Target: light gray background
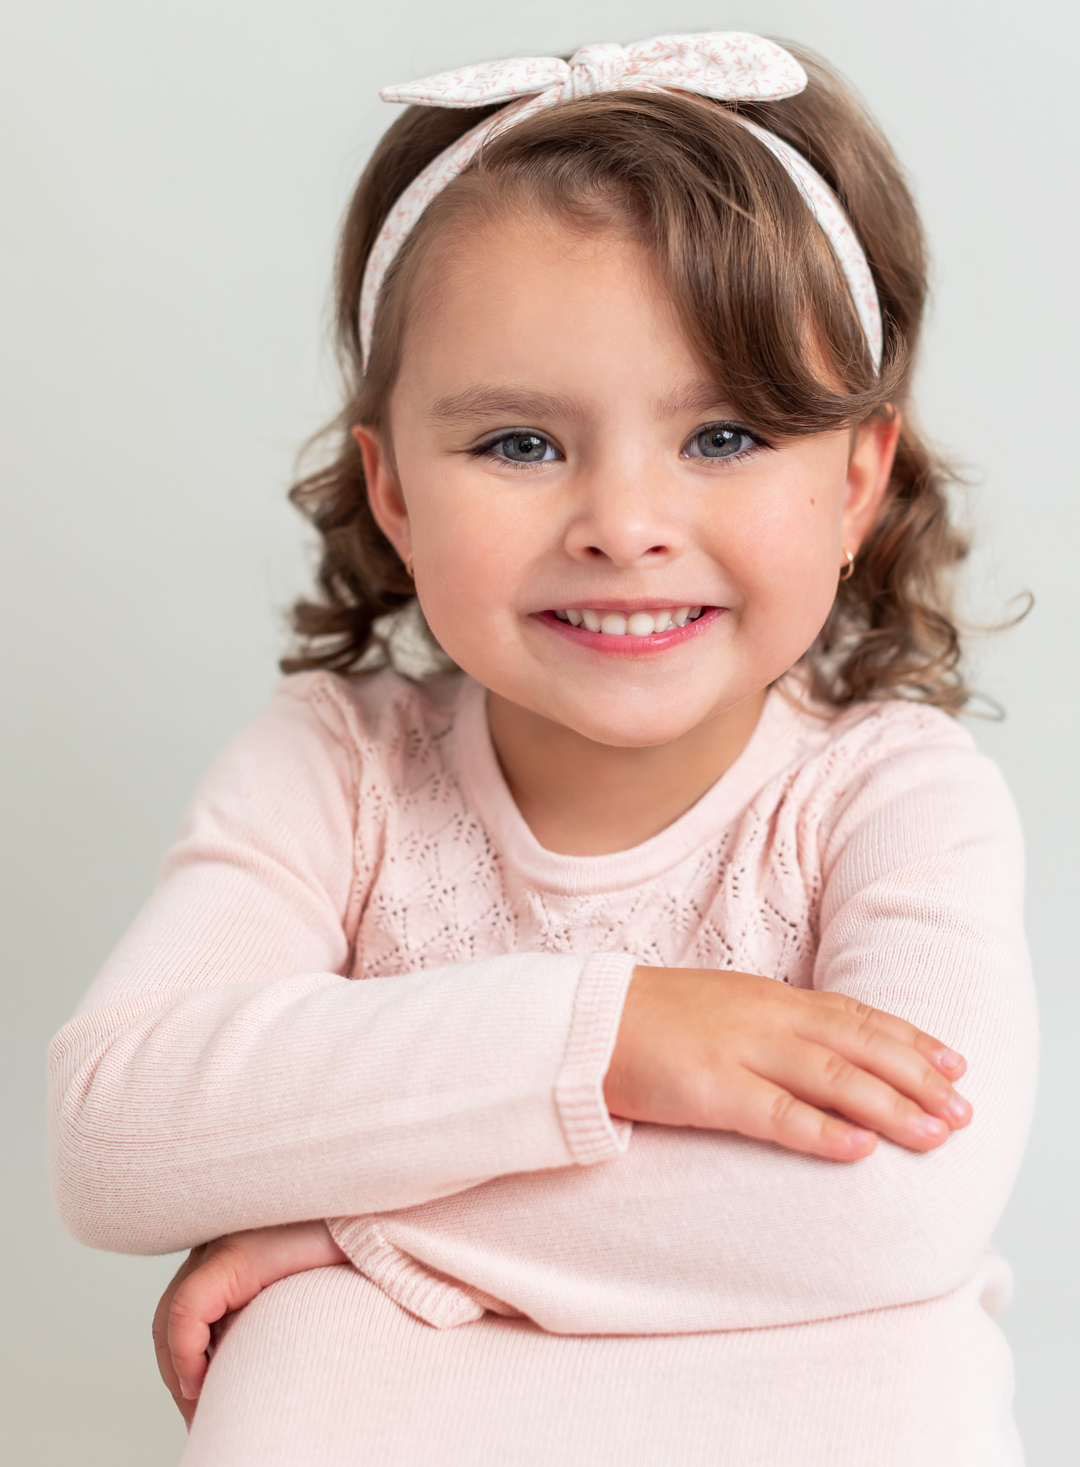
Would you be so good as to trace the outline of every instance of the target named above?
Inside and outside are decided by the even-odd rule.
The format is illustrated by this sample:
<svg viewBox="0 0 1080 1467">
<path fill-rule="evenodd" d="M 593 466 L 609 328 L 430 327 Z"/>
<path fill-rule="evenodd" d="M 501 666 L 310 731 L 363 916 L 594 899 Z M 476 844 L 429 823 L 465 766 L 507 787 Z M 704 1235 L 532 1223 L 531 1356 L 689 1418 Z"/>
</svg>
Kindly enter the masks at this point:
<svg viewBox="0 0 1080 1467">
<path fill-rule="evenodd" d="M 1023 627 L 977 646 L 981 686 L 1009 709 L 1005 723 L 973 725 L 981 744 L 1002 762 L 1021 809 L 1030 846 L 1030 926 L 1045 1025 L 1044 1069 L 1036 1133 L 999 1241 L 1018 1272 L 1018 1298 L 1002 1319 L 1018 1359 L 1018 1413 L 1033 1467 L 1074 1464 L 1077 1421 L 1076 1127 L 1077 937 L 1076 631 L 1077 471 L 1073 404 L 1077 389 L 1076 182 L 1080 8 L 1064 4 L 754 0 L 462 0 L 458 5 L 425 0 L 7 0 L 0 49 L 2 373 L 3 817 L 5 1162 L 2 1418 L 7 1460 L 23 1467 L 165 1467 L 180 1456 L 183 1427 L 156 1379 L 148 1332 L 153 1305 L 176 1260 L 97 1255 L 71 1242 L 50 1210 L 43 1156 L 43 1051 L 147 893 L 195 781 L 229 733 L 267 697 L 283 642 L 283 609 L 307 577 L 301 524 L 283 500 L 295 449 L 335 405 L 335 378 L 325 341 L 333 244 L 341 210 L 372 143 L 394 114 L 376 99 L 377 87 L 469 61 L 696 28 L 744 28 L 803 40 L 835 62 L 869 98 L 912 175 L 933 244 L 935 297 L 919 393 L 925 423 L 975 474 L 966 502 L 981 545 L 970 577 L 975 608 L 991 615 L 1026 587 L 1038 605 Z"/>
</svg>

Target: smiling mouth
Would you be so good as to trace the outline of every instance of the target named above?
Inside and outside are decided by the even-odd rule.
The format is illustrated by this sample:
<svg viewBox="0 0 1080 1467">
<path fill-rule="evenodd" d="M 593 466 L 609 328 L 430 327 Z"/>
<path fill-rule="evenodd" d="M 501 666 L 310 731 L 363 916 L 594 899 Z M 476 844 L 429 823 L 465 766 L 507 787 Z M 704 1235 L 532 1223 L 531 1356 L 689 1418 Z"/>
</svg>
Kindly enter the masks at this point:
<svg viewBox="0 0 1080 1467">
<path fill-rule="evenodd" d="M 559 609 L 550 612 L 555 618 L 574 627 L 609 636 L 647 637 L 671 632 L 698 620 L 706 609 L 701 606 L 681 606 L 650 611 L 632 610 Z"/>
</svg>

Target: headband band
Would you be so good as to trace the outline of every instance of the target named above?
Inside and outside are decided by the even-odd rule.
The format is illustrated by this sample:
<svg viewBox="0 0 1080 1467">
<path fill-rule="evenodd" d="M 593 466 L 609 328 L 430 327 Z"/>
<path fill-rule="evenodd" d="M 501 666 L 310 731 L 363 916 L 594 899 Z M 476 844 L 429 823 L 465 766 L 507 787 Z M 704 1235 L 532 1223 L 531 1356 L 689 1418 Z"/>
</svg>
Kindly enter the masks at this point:
<svg viewBox="0 0 1080 1467">
<path fill-rule="evenodd" d="M 363 276 L 359 313 L 360 339 L 365 364 L 369 360 L 375 311 L 383 281 L 397 253 L 429 203 L 470 164 L 484 144 L 508 128 L 556 103 L 587 95 L 630 90 L 651 92 L 686 91 L 721 101 L 775 101 L 799 94 L 808 83 L 804 70 L 790 53 L 760 36 L 738 32 L 717 32 L 660 37 L 625 47 L 612 43 L 586 44 L 568 62 L 555 57 L 521 58 L 475 65 L 383 90 L 379 95 L 388 102 L 459 108 L 473 108 L 512 103 L 462 136 L 416 176 L 394 204 L 371 249 Z M 847 282 L 876 370 L 880 369 L 884 330 L 876 287 L 861 242 L 834 193 L 803 155 L 776 135 L 736 114 L 737 120 L 769 148 L 788 173 L 831 246 Z"/>
</svg>

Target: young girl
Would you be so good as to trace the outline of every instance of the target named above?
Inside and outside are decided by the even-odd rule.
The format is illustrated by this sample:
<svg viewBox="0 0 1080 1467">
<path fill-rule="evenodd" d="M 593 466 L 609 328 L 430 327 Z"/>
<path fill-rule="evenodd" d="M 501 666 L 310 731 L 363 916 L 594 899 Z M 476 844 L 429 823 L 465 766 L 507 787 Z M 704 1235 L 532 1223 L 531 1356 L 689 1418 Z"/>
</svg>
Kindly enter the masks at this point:
<svg viewBox="0 0 1080 1467">
<path fill-rule="evenodd" d="M 187 1467 L 319 1464 L 995 1467 L 1018 1463 L 1008 1350 L 989 1316 L 1008 1294 L 1007 1270 L 986 1248 L 1016 1172 L 1032 1101 L 1034 1019 L 1021 927 L 1021 840 L 1002 780 L 951 716 L 966 702 L 944 580 L 963 549 L 946 518 L 942 473 L 912 424 L 907 400 L 925 286 L 919 224 L 894 158 L 870 121 L 827 68 L 752 36 L 710 33 L 472 68 L 387 94 L 415 103 L 387 133 L 357 190 L 341 244 L 338 318 L 351 376 L 337 460 L 294 491 L 324 538 L 320 599 L 296 610 L 304 648 L 268 708 L 237 735 L 201 785 L 155 894 L 54 1046 L 54 1163 L 58 1203 L 71 1230 L 91 1246 L 148 1253 L 195 1247 L 158 1310 L 162 1370 L 192 1423 Z M 392 669 L 395 649 L 421 612 L 445 670 L 409 680 Z"/>
</svg>

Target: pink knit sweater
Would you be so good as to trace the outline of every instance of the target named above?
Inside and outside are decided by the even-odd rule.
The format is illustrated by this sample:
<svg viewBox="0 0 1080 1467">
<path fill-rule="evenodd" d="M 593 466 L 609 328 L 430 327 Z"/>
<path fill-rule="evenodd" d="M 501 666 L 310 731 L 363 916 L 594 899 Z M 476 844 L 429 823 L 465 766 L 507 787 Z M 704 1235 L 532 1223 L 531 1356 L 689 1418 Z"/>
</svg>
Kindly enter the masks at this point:
<svg viewBox="0 0 1080 1467">
<path fill-rule="evenodd" d="M 509 797 L 487 733 L 483 689 L 462 677 L 422 689 L 387 673 L 349 681 L 318 673 L 292 677 L 221 755 L 199 789 L 155 893 L 52 1048 L 56 1200 L 71 1231 L 92 1246 L 136 1253 L 173 1251 L 236 1229 L 325 1215 L 352 1264 L 276 1284 L 242 1313 L 214 1359 L 184 1464 L 603 1464 L 897 1464 L 986 1467 L 1018 1463 L 1007 1349 L 987 1313 L 1007 1296 L 1007 1271 L 987 1245 L 1017 1170 L 1034 1081 L 1034 1008 L 1021 928 L 1021 837 L 1001 778 L 959 726 L 936 711 L 893 701 L 826 717 L 773 691 L 743 756 L 693 808 L 654 839 L 614 855 L 568 858 L 540 848 Z M 629 976 L 637 963 L 734 968 L 850 995 L 907 1018 L 966 1054 L 974 1123 L 926 1156 L 882 1143 L 868 1160 L 842 1167 L 729 1135 L 612 1122 L 601 1093 Z"/>
</svg>

